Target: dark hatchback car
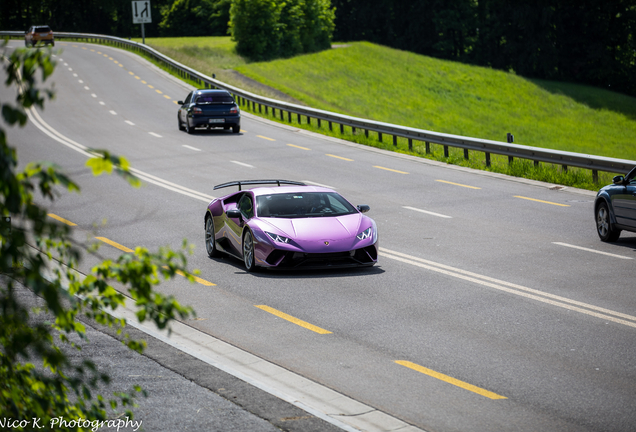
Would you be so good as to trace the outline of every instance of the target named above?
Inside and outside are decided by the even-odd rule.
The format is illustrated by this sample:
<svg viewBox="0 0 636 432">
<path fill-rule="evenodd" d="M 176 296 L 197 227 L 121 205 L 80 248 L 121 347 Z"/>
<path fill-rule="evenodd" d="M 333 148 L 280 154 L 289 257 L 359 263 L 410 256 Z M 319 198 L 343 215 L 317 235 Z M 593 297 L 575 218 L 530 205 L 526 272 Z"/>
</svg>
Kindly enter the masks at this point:
<svg viewBox="0 0 636 432">
<path fill-rule="evenodd" d="M 179 130 L 184 130 L 191 135 L 197 127 L 214 128 L 222 128 L 229 131 L 230 127 L 234 133 L 240 133 L 240 119 L 241 121 L 240 109 L 230 93 L 224 90 L 206 89 L 199 89 L 191 92 L 184 101 L 177 101 L 180 106 L 178 113 L 178 126 Z"/>
<path fill-rule="evenodd" d="M 622 230 L 636 232 L 636 166 L 625 176 L 614 176 L 613 183 L 600 189 L 595 200 L 595 214 L 597 230 L 600 239 L 605 242 L 612 242 L 618 239 Z"/>
<path fill-rule="evenodd" d="M 25 46 L 35 46 L 39 42 L 45 44 L 55 45 L 54 37 L 53 33 L 51 29 L 48 25 L 43 25 L 39 26 L 31 26 L 25 33 Z"/>
</svg>

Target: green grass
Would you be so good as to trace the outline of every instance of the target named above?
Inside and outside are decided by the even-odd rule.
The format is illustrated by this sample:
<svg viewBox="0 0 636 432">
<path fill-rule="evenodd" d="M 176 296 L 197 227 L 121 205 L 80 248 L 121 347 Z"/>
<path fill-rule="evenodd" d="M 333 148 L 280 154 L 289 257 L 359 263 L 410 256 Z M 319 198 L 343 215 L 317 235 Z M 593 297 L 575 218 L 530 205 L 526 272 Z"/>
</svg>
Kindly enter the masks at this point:
<svg viewBox="0 0 636 432">
<path fill-rule="evenodd" d="M 507 132 L 513 133 L 517 144 L 632 160 L 636 160 L 636 99 L 606 90 L 568 83 L 526 79 L 510 73 L 427 57 L 364 42 L 351 43 L 339 48 L 293 58 L 252 64 L 234 53 L 234 44 L 229 37 L 205 37 L 201 38 L 148 38 L 146 42 L 159 51 L 192 68 L 208 75 L 215 73 L 219 80 L 271 98 L 273 93 L 242 78 L 234 71 L 281 92 L 309 106 L 359 117 L 434 131 L 500 141 L 505 141 Z M 319 129 L 315 119 L 311 125 L 299 124 L 295 115 L 292 124 L 364 144 L 466 166 L 593 190 L 598 188 L 589 170 L 563 169 L 559 166 L 542 163 L 535 167 L 531 161 L 516 160 L 510 165 L 506 157 L 492 156 L 492 165 L 486 168 L 483 152 L 470 152 L 468 161 L 461 149 L 451 149 L 448 157 L 444 156 L 442 146 L 431 145 L 428 154 L 422 142 L 414 142 L 410 149 L 406 140 L 399 139 L 395 147 L 388 136 L 381 143 L 375 133 L 367 136 L 360 130 L 353 133 L 349 128 L 342 137 L 337 126 L 330 132 L 324 122 Z M 608 183 L 614 173 L 600 173 L 600 183 Z"/>
</svg>

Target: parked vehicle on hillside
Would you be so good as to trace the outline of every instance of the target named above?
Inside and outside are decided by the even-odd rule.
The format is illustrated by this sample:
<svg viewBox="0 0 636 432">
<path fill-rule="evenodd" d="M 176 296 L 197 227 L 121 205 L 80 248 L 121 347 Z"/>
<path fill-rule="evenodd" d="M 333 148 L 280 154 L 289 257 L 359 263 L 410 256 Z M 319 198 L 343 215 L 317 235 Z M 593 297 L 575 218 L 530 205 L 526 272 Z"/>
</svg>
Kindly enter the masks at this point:
<svg viewBox="0 0 636 432">
<path fill-rule="evenodd" d="M 241 116 L 239 107 L 230 93 L 225 90 L 209 89 L 200 89 L 190 92 L 184 101 L 177 101 L 180 106 L 178 113 L 178 126 L 179 130 L 185 130 L 188 134 L 192 134 L 197 127 L 230 129 L 235 133 L 239 133 Z"/>
<path fill-rule="evenodd" d="M 376 223 L 363 213 L 369 212 L 369 206 L 363 205 L 355 207 L 339 194 L 328 188 L 306 185 L 302 183 L 282 180 L 249 180 L 231 182 L 218 185 L 213 189 L 237 186 L 240 190 L 211 201 L 205 212 L 204 221 L 206 251 L 210 257 L 217 257 L 223 254 L 231 255 L 243 261 L 248 272 L 261 268 L 296 269 L 319 268 L 355 267 L 373 266 L 378 260 L 378 235 Z M 251 189 L 241 190 L 244 185 L 265 185 Z"/>
<path fill-rule="evenodd" d="M 48 25 L 42 25 L 38 26 L 32 26 L 26 31 L 25 36 L 25 46 L 35 46 L 39 42 L 53 46 L 55 45 L 54 36 L 53 32 Z"/>
<path fill-rule="evenodd" d="M 595 216 L 598 235 L 603 242 L 614 242 L 618 239 L 622 230 L 636 232 L 636 166 L 625 176 L 614 176 L 613 183 L 600 189 L 595 200 Z"/>
</svg>

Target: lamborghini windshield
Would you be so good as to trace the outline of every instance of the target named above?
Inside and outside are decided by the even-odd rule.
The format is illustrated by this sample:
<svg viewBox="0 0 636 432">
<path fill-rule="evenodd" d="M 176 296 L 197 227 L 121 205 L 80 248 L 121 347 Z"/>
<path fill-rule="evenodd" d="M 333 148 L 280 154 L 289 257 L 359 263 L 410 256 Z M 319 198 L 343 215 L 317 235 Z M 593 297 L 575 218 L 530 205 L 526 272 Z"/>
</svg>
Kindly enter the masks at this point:
<svg viewBox="0 0 636 432">
<path fill-rule="evenodd" d="M 356 213 L 358 211 L 340 195 L 333 192 L 309 192 L 307 193 L 287 193 L 256 196 L 257 217 L 289 218 L 314 217 L 339 216 Z"/>
</svg>

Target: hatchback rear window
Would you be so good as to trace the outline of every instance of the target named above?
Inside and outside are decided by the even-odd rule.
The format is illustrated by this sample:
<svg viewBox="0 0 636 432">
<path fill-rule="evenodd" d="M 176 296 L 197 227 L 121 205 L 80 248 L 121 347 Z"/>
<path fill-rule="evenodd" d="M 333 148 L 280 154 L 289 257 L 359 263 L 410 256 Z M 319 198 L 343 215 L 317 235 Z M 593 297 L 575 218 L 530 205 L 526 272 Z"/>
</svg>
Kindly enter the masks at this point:
<svg viewBox="0 0 636 432">
<path fill-rule="evenodd" d="M 234 102 L 233 98 L 229 95 L 202 95 L 197 97 L 196 102 L 197 103 L 232 103 Z"/>
<path fill-rule="evenodd" d="M 50 27 L 46 26 L 44 27 L 35 27 L 34 32 L 38 33 L 42 33 L 47 32 L 47 33 L 51 31 Z"/>
</svg>

